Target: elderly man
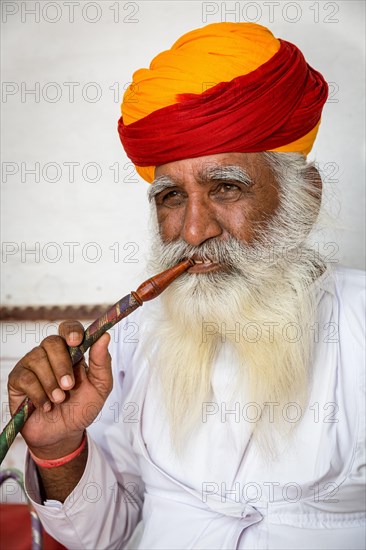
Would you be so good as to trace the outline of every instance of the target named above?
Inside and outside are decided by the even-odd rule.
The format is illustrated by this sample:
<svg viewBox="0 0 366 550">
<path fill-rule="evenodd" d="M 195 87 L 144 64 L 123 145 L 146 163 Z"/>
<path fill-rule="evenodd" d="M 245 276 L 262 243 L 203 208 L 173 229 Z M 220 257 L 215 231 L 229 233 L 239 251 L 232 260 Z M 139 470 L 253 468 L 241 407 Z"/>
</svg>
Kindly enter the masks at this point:
<svg viewBox="0 0 366 550">
<path fill-rule="evenodd" d="M 196 263 L 158 299 L 133 315 L 140 331 L 137 343 L 123 343 L 123 325 L 118 343 L 108 349 L 109 337 L 105 335 L 91 347 L 88 365 L 82 360 L 73 371 L 65 344 L 78 345 L 84 333 L 81 324 L 70 322 L 60 325 L 60 336 L 49 337 L 20 361 L 10 375 L 9 391 L 12 410 L 27 394 L 38 407 L 22 432 L 30 451 L 27 461 L 27 489 L 47 530 L 69 548 L 213 549 L 256 548 L 364 548 L 363 438 L 364 406 L 363 394 L 362 274 L 348 270 L 332 270 L 306 242 L 319 214 L 322 181 L 316 169 L 305 161 L 317 133 L 328 88 L 322 76 L 307 65 L 300 51 L 290 43 L 275 38 L 267 28 L 252 24 L 218 23 L 188 33 L 152 61 L 150 68 L 137 71 L 124 99 L 119 127 L 122 143 L 141 176 L 152 184 L 148 194 L 152 207 L 154 236 L 149 270 L 160 271 L 188 257 Z"/>
</svg>

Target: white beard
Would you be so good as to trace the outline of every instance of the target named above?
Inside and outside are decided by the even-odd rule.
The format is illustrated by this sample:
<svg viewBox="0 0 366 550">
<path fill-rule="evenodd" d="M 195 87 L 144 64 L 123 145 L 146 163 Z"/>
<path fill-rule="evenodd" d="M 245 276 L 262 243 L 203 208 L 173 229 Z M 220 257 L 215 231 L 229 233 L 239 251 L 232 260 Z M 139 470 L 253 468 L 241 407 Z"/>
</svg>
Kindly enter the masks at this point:
<svg viewBox="0 0 366 550">
<path fill-rule="evenodd" d="M 288 403 L 295 402 L 303 409 L 307 398 L 312 350 L 310 326 L 314 323 L 316 311 L 312 284 L 325 267 L 315 251 L 304 244 L 318 213 L 320 197 L 309 191 L 310 183 L 296 167 L 296 182 L 287 174 L 286 181 L 281 182 L 281 202 L 278 211 L 267 227 L 257 234 L 256 241 L 248 246 L 232 238 L 227 241 L 211 240 L 198 247 L 193 247 L 183 242 L 163 243 L 158 233 L 156 219 L 150 270 L 156 272 L 168 268 L 184 258 L 199 254 L 225 266 L 225 271 L 202 274 L 184 274 L 167 289 L 161 297 L 162 317 L 155 326 L 153 338 L 158 343 L 154 363 L 161 382 L 171 428 L 172 440 L 180 448 L 189 431 L 198 424 L 201 417 L 203 403 L 210 401 L 212 366 L 222 345 L 232 346 L 237 359 L 237 378 L 232 392 L 247 402 L 255 402 L 263 412 L 268 403 L 276 403 L 278 412 Z M 253 425 L 254 434 L 263 450 L 275 452 L 271 434 L 276 433 L 287 438 L 295 425 L 278 413 L 274 418 L 263 414 L 261 419 Z"/>
</svg>

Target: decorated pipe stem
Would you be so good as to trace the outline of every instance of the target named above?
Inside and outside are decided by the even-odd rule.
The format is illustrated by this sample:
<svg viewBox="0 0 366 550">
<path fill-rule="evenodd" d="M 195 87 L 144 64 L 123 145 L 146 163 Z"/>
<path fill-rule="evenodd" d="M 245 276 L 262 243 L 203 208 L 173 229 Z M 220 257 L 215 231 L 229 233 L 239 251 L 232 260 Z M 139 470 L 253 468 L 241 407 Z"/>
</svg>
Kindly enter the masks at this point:
<svg viewBox="0 0 366 550">
<path fill-rule="evenodd" d="M 115 304 L 103 315 L 91 324 L 85 331 L 82 343 L 78 346 L 74 347 L 68 347 L 73 366 L 82 359 L 85 352 L 107 331 L 122 319 L 126 317 L 145 302 L 153 299 L 160 295 L 173 281 L 190 267 L 194 265 L 194 260 L 187 259 L 142 283 L 135 292 L 133 291 Z M 20 405 L 0 435 L 0 464 L 1 464 L 16 436 L 23 427 L 28 418 L 34 412 L 35 407 L 31 400 L 27 397 Z"/>
</svg>

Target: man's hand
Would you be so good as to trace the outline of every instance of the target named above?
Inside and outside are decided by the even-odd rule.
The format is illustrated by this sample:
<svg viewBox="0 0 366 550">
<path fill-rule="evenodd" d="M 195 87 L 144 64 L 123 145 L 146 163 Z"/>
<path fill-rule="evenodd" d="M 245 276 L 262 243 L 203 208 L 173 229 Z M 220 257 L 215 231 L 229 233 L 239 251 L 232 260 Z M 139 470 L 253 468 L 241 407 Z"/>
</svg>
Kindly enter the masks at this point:
<svg viewBox="0 0 366 550">
<path fill-rule="evenodd" d="M 8 385 L 10 408 L 12 414 L 27 395 L 35 405 L 37 409 L 28 420 L 21 432 L 28 446 L 37 457 L 45 459 L 59 458 L 72 452 L 79 446 L 84 431 L 96 418 L 112 388 L 111 359 L 108 351 L 109 335 L 105 334 L 90 348 L 89 359 L 89 368 L 83 359 L 73 368 L 67 346 L 78 346 L 83 338 L 84 330 L 81 324 L 76 321 L 64 321 L 59 328 L 59 336 L 50 336 L 44 339 L 40 345 L 24 356 L 10 373 Z"/>
</svg>

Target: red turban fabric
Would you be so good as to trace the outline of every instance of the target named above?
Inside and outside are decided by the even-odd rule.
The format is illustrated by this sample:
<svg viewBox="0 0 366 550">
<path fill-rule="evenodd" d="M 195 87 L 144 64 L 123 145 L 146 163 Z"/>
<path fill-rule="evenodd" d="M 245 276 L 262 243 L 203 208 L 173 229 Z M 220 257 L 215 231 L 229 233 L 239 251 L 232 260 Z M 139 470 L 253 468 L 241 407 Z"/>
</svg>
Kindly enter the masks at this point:
<svg viewBox="0 0 366 550">
<path fill-rule="evenodd" d="M 124 96 L 118 128 L 121 140 L 127 154 L 142 177 L 151 183 L 154 178 L 155 166 L 178 160 L 228 152 L 294 151 L 306 154 L 310 151 L 318 130 L 322 108 L 327 98 L 328 88 L 323 76 L 308 65 L 299 49 L 291 43 L 277 39 L 264 26 L 248 23 L 216 23 L 186 34 L 177 41 L 171 49 L 158 55 L 152 62 L 149 69 L 141 69 L 134 74 L 134 79 Z"/>
</svg>

